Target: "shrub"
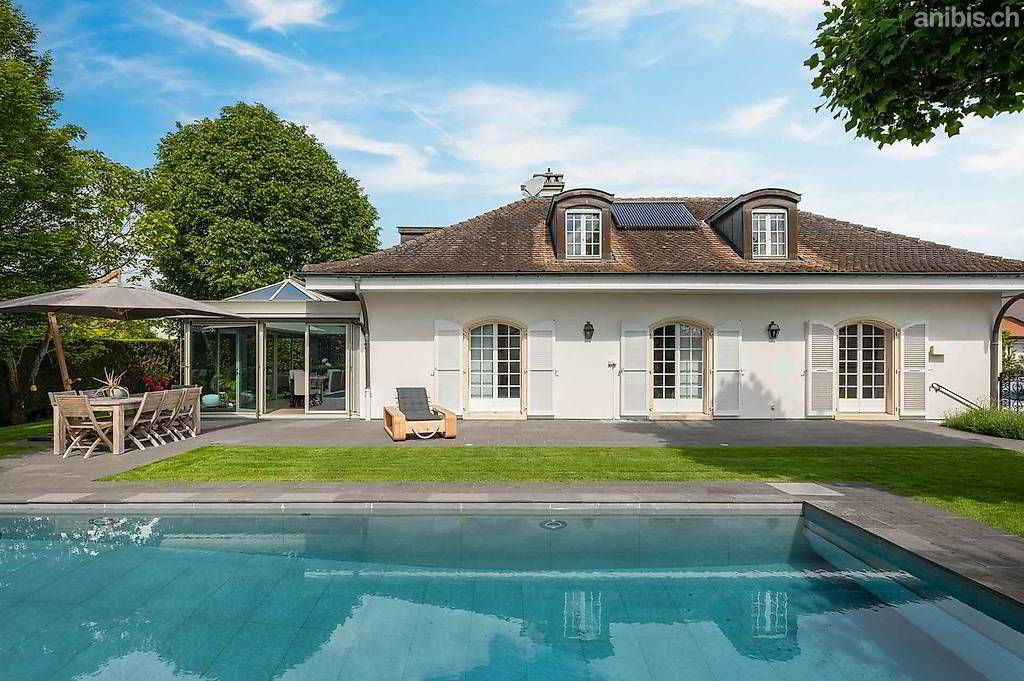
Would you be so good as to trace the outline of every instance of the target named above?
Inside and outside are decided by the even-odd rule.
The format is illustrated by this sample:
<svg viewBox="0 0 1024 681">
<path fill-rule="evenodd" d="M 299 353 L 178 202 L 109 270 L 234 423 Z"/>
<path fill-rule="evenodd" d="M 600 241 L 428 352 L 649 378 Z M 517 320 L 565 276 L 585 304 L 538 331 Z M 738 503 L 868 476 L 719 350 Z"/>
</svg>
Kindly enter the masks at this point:
<svg viewBox="0 0 1024 681">
<path fill-rule="evenodd" d="M 984 408 L 968 409 L 946 416 L 943 422 L 945 426 L 970 432 L 1014 439 L 1024 439 L 1024 412 L 990 407 Z"/>
</svg>

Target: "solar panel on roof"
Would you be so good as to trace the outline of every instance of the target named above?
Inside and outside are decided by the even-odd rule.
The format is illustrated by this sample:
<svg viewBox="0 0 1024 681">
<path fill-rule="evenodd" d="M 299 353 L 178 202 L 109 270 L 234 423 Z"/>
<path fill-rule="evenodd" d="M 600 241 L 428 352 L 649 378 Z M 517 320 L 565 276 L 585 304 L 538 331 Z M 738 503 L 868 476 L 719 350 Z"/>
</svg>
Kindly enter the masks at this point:
<svg viewBox="0 0 1024 681">
<path fill-rule="evenodd" d="M 621 228 L 675 228 L 679 229 L 696 228 L 700 224 L 682 202 L 614 202 L 611 209 L 616 222 Z"/>
</svg>

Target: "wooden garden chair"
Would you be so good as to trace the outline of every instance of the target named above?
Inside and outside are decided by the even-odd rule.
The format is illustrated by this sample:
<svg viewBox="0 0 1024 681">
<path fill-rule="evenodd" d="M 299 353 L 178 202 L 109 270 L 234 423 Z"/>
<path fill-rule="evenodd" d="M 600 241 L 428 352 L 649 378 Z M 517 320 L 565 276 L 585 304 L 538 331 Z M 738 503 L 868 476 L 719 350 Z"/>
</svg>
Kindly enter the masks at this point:
<svg viewBox="0 0 1024 681">
<path fill-rule="evenodd" d="M 185 389 L 163 391 L 164 396 L 161 406 L 154 419 L 152 433 L 162 444 L 166 444 L 167 440 L 180 441 L 185 439 L 184 435 L 176 431 L 175 423 L 179 416 L 184 402 Z"/>
<path fill-rule="evenodd" d="M 183 402 L 176 417 L 171 425 L 175 431 L 184 437 L 196 437 L 195 427 L 198 414 L 196 412 L 200 408 L 199 401 L 202 391 L 202 387 L 184 387 Z"/>
<path fill-rule="evenodd" d="M 140 450 L 145 449 L 144 440 L 155 446 L 162 444 L 155 436 L 154 431 L 156 421 L 161 411 L 165 396 L 163 391 L 143 393 L 142 400 L 135 413 L 131 424 L 126 427 L 126 437 Z"/>
<path fill-rule="evenodd" d="M 110 436 L 114 428 L 112 421 L 99 421 L 86 396 L 57 395 L 54 399 L 60 414 L 60 426 L 68 435 L 70 442 L 65 446 L 62 458 L 67 458 L 77 451 L 84 451 L 84 458 L 88 459 L 101 444 L 106 445 L 110 452 L 115 451 Z"/>
<path fill-rule="evenodd" d="M 430 405 L 426 389 L 421 387 L 397 388 L 398 407 L 384 407 L 384 428 L 393 441 L 405 441 L 410 433 L 421 439 L 428 439 L 438 434 L 445 438 L 455 438 L 457 434 L 457 419 L 454 412 L 436 405 Z"/>
</svg>

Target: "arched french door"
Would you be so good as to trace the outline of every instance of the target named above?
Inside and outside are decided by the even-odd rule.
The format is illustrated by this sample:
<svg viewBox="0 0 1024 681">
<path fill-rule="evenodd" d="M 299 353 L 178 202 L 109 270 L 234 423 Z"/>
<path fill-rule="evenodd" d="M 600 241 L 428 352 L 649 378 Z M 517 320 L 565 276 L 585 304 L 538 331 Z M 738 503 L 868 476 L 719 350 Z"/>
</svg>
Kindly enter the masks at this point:
<svg viewBox="0 0 1024 681">
<path fill-rule="evenodd" d="M 468 407 L 470 412 L 517 413 L 521 411 L 523 378 L 522 369 L 522 330 L 514 325 L 501 322 L 488 322 L 472 327 L 469 334 L 469 348 L 470 362 Z"/>
<path fill-rule="evenodd" d="M 702 413 L 705 408 L 706 331 L 697 325 L 679 322 L 661 325 L 654 328 L 652 332 L 653 355 L 652 380 L 653 399 L 652 408 L 654 414 L 669 414 Z"/>
<path fill-rule="evenodd" d="M 838 411 L 845 413 L 884 413 L 888 411 L 892 391 L 890 371 L 892 356 L 892 333 L 884 327 L 870 322 L 857 322 L 841 326 L 838 331 L 839 351 L 839 362 Z"/>
</svg>

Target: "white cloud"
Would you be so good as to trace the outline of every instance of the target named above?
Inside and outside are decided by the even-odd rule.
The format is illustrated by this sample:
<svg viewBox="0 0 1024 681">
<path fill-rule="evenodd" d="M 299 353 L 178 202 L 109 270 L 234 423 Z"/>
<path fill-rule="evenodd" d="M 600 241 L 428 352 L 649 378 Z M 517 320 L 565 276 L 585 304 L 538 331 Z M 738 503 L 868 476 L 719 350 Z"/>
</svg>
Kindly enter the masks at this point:
<svg viewBox="0 0 1024 681">
<path fill-rule="evenodd" d="M 695 7 L 725 17 L 730 17 L 747 12 L 753 12 L 770 15 L 789 23 L 801 22 L 811 15 L 819 13 L 822 8 L 822 0 L 579 0 L 571 4 L 570 25 L 579 32 L 595 37 L 618 38 L 636 22 L 645 18 L 675 14 Z"/>
<path fill-rule="evenodd" d="M 234 0 L 233 4 L 237 10 L 251 19 L 251 29 L 267 28 L 281 32 L 291 26 L 300 25 L 320 26 L 327 17 L 336 10 L 326 0 Z"/>
<path fill-rule="evenodd" d="M 240 39 L 157 7 L 152 7 L 149 11 L 153 20 L 153 27 L 166 33 L 171 33 L 184 38 L 195 45 L 223 49 L 240 58 L 257 63 L 269 69 L 280 73 L 290 71 L 306 71 L 310 69 L 305 63 L 267 49 L 248 41 Z"/>
<path fill-rule="evenodd" d="M 457 173 L 439 172 L 428 168 L 430 151 L 407 144 L 381 140 L 364 135 L 337 121 L 331 120 L 320 120 L 306 123 L 309 131 L 328 147 L 336 151 L 349 152 L 384 158 L 385 162 L 372 161 L 368 163 L 356 158 L 345 164 L 357 169 L 356 176 L 369 187 L 389 191 L 411 191 L 423 189 L 436 189 L 465 182 L 465 178 Z"/>
<path fill-rule="evenodd" d="M 808 143 L 818 142 L 824 138 L 827 133 L 834 132 L 833 128 L 835 127 L 833 122 L 830 118 L 829 120 L 823 120 L 811 125 L 805 125 L 796 121 L 789 123 L 785 129 L 786 135 L 801 142 Z"/>
<path fill-rule="evenodd" d="M 788 101 L 786 97 L 775 97 L 760 103 L 741 107 L 732 110 L 723 122 L 712 127 L 716 130 L 735 133 L 745 133 L 753 131 L 779 116 Z"/>
<path fill-rule="evenodd" d="M 757 184 L 785 183 L 783 165 L 772 164 L 773 178 L 756 175 L 751 169 L 762 167 L 751 153 L 684 144 L 647 133 L 638 133 L 616 126 L 580 123 L 576 116 L 585 103 L 583 95 L 520 87 L 484 84 L 450 90 L 375 81 L 360 89 L 348 75 L 295 59 L 163 10 L 154 10 L 150 17 L 161 30 L 202 47 L 216 49 L 259 66 L 273 76 L 270 80 L 253 84 L 245 92 L 246 98 L 262 101 L 287 118 L 305 124 L 370 191 L 383 193 L 418 191 L 463 192 L 508 197 L 517 195 L 517 187 L 534 172 L 549 166 L 564 172 L 573 186 L 603 186 L 620 194 L 690 194 L 739 192 Z M 749 128 L 775 117 L 786 101 L 778 97 L 737 118 L 737 126 Z M 359 129 L 356 121 L 373 119 L 372 134 Z"/>
<path fill-rule="evenodd" d="M 737 190 L 753 182 L 746 169 L 756 167 L 749 154 L 681 144 L 654 136 L 639 135 L 614 126 L 580 124 L 574 116 L 584 103 L 577 95 L 489 84 L 470 87 L 449 94 L 431 115 L 452 133 L 443 142 L 443 150 L 465 168 L 464 174 L 484 192 L 506 195 L 534 172 L 550 166 L 564 173 L 571 186 L 601 186 L 620 194 L 688 194 Z"/>
<path fill-rule="evenodd" d="M 963 167 L 971 171 L 988 174 L 998 178 L 1017 178 L 1024 174 L 1024 123 L 1017 122 L 1012 126 L 983 126 L 978 131 L 972 130 L 969 139 L 976 141 L 979 151 L 962 156 Z"/>
<path fill-rule="evenodd" d="M 941 151 L 945 144 L 945 140 L 939 138 L 935 138 L 931 141 L 914 146 L 909 142 L 903 141 L 884 147 L 877 151 L 885 156 L 899 160 L 916 160 L 932 158 L 938 155 Z"/>
</svg>

